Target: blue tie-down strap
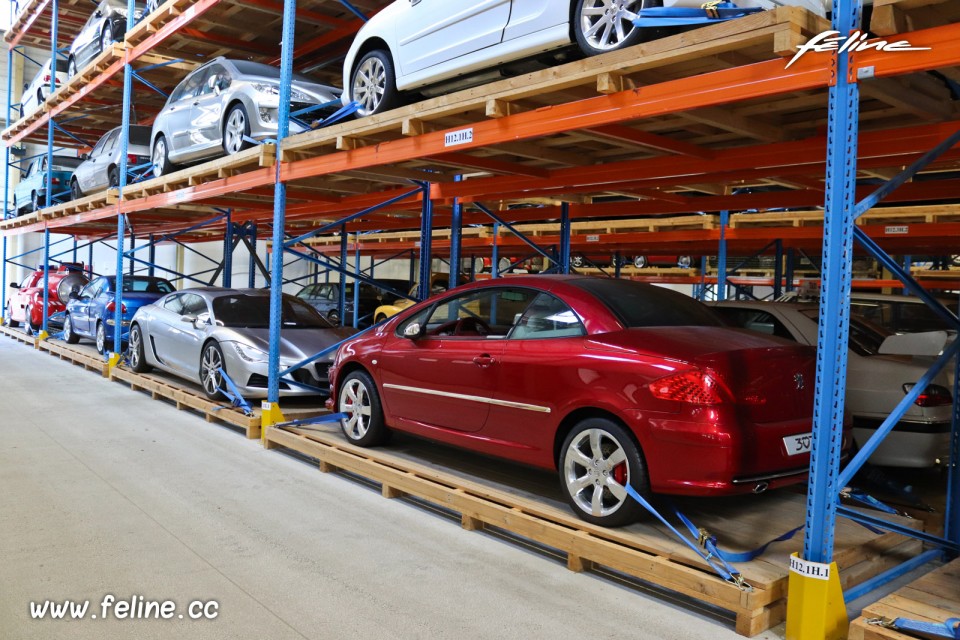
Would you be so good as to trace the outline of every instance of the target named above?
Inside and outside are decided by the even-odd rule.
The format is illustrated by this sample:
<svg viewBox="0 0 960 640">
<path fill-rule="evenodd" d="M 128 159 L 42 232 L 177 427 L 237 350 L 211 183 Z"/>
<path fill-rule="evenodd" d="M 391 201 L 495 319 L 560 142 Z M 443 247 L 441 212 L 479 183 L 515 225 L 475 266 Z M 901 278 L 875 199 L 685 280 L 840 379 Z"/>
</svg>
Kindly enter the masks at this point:
<svg viewBox="0 0 960 640">
<path fill-rule="evenodd" d="M 746 582 L 738 570 L 733 567 L 715 552 L 708 551 L 701 547 L 697 541 L 691 540 L 664 518 L 665 517 L 631 486 L 628 483 L 625 487 L 627 493 L 643 507 L 660 521 L 678 538 L 710 566 L 712 570 L 725 580 L 745 591 L 753 591 L 753 587 Z M 699 538 L 699 531 L 694 528 L 694 534 Z"/>
<path fill-rule="evenodd" d="M 307 425 L 332 423 L 347 419 L 351 416 L 345 413 L 333 413 L 331 414 L 325 414 L 308 418 L 298 419 L 274 425 L 276 427 L 295 427 Z"/>
<path fill-rule="evenodd" d="M 335 112 L 323 119 L 315 122 L 308 128 L 317 129 L 329 126 L 354 114 L 360 109 L 361 105 L 358 101 L 353 101 L 342 107 Z"/>
<path fill-rule="evenodd" d="M 801 525 L 771 540 L 752 550 L 736 553 L 719 550 L 716 538 L 703 528 L 697 528 L 687 517 L 674 507 L 674 511 L 677 516 L 687 527 L 691 534 L 697 536 L 699 544 L 710 554 L 730 563 L 741 563 L 750 561 L 762 555 L 771 544 L 792 539 L 806 525 Z"/>
<path fill-rule="evenodd" d="M 899 516 L 911 518 L 909 514 L 900 511 L 884 503 L 863 491 L 859 489 L 851 487 L 846 487 L 838 494 L 842 498 L 846 498 L 856 502 L 886 513 Z"/>
<path fill-rule="evenodd" d="M 245 400 L 232 380 L 227 374 L 223 368 L 217 369 L 228 389 L 218 388 L 218 391 L 224 395 L 230 401 L 232 406 L 241 409 L 246 416 L 253 416 L 254 412 L 249 403 Z M 214 411 L 218 410 L 223 407 L 217 407 Z"/>
<path fill-rule="evenodd" d="M 733 2 L 707 2 L 701 8 L 681 7 L 654 7 L 641 9 L 638 16 L 632 23 L 638 27 L 658 27 L 703 25 L 743 17 L 764 10 L 758 7 L 750 8 L 737 7 Z"/>
<path fill-rule="evenodd" d="M 921 638 L 943 638 L 951 640 L 960 640 L 960 618 L 951 618 L 942 623 L 920 621 L 904 618 L 871 618 L 866 620 L 867 624 L 878 626 L 898 631 Z"/>
</svg>

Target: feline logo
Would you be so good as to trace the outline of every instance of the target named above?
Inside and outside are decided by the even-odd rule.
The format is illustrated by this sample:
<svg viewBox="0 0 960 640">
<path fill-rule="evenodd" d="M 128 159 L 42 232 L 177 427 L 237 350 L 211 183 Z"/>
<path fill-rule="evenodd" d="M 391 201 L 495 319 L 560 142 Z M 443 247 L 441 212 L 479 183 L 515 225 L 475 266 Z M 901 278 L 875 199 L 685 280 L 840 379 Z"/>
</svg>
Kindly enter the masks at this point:
<svg viewBox="0 0 960 640">
<path fill-rule="evenodd" d="M 867 41 L 868 35 L 857 30 L 847 37 L 842 37 L 839 31 L 829 30 L 820 33 L 805 43 L 797 46 L 798 51 L 787 64 L 785 68 L 788 68 L 801 57 L 808 52 L 812 51 L 820 53 L 835 51 L 839 53 L 846 51 L 852 52 L 873 49 L 890 52 L 930 50 L 930 47 L 915 47 L 905 40 L 901 40 L 890 42 L 882 40 Z"/>
</svg>

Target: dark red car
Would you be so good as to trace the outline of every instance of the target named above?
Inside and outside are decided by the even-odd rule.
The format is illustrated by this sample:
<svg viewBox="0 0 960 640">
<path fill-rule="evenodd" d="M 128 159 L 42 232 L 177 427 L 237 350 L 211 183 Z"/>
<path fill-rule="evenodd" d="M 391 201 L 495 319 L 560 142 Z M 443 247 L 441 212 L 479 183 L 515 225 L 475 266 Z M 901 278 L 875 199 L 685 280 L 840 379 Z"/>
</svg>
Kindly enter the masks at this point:
<svg viewBox="0 0 960 640">
<path fill-rule="evenodd" d="M 351 417 L 341 423 L 348 440 L 362 446 L 378 445 L 394 429 L 535 466 L 558 470 L 565 495 L 580 517 L 613 527 L 635 520 L 643 511 L 623 490 L 628 482 L 638 491 L 702 496 L 748 493 L 802 481 L 807 477 L 815 379 L 815 351 L 783 340 L 724 327 L 712 310 L 679 292 L 631 281 L 581 276 L 522 276 L 472 283 L 415 305 L 371 332 L 341 346 L 329 375 L 337 408 Z"/>
<path fill-rule="evenodd" d="M 43 324 L 43 283 L 44 269 L 42 265 L 19 284 L 11 282 L 9 286 L 13 290 L 8 298 L 4 319 L 11 327 L 16 327 L 22 322 L 35 332 L 40 330 Z M 89 282 L 83 271 L 84 265 L 80 263 L 62 263 L 55 269 L 51 269 L 48 278 L 48 317 L 58 312 L 64 311 L 66 302 L 71 291 L 78 290 Z"/>
</svg>

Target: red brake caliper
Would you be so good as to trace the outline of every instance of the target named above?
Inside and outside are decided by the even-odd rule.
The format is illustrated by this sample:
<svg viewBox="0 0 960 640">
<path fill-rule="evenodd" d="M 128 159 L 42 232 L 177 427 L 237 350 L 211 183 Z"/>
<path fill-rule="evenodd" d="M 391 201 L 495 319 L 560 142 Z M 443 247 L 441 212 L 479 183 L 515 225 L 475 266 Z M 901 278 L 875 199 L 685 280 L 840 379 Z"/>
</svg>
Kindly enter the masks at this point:
<svg viewBox="0 0 960 640">
<path fill-rule="evenodd" d="M 622 486 L 626 486 L 628 479 L 628 470 L 626 462 L 622 462 L 616 466 L 613 470 L 613 477 L 616 482 Z"/>
</svg>

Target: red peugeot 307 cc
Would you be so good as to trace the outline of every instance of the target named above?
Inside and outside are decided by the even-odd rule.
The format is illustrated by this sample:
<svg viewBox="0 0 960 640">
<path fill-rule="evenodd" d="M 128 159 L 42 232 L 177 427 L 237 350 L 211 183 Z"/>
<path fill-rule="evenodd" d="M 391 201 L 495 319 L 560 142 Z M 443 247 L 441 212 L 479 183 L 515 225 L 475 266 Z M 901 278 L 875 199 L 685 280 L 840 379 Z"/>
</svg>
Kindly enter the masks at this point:
<svg viewBox="0 0 960 640">
<path fill-rule="evenodd" d="M 637 491 L 704 496 L 755 492 L 805 480 L 808 468 L 815 374 L 815 350 L 776 338 L 725 327 L 709 308 L 680 293 L 632 281 L 578 276 L 522 276 L 472 283 L 418 304 L 369 332 L 341 346 L 329 374 L 337 410 L 350 416 L 341 423 L 348 440 L 363 447 L 383 443 L 391 428 L 534 466 L 558 470 L 565 495 L 577 514 L 587 521 L 617 527 L 637 519 L 643 510 L 623 489 L 629 482 Z"/>
</svg>

